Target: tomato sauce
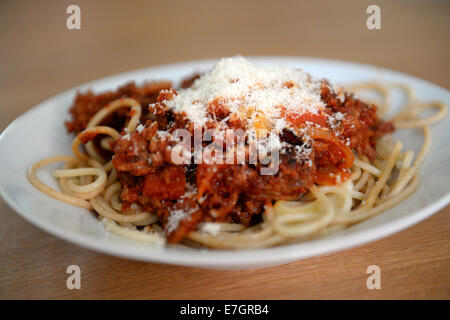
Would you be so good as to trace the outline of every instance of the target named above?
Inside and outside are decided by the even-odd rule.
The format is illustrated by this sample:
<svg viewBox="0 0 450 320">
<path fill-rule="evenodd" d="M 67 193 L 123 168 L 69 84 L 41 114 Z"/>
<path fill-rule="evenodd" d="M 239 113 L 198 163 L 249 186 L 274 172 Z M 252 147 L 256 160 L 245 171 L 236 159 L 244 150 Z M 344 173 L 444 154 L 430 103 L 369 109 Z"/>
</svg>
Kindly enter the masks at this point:
<svg viewBox="0 0 450 320">
<path fill-rule="evenodd" d="M 201 221 L 229 222 L 251 225 L 260 221 L 264 206 L 279 200 L 295 200 L 302 196 L 313 184 L 332 185 L 343 182 L 349 178 L 355 155 L 364 155 L 372 159 L 376 156 L 376 139 L 394 129 L 392 123 L 380 121 L 376 115 L 377 106 L 363 102 L 347 92 L 344 99 L 339 99 L 328 83 L 322 82 L 321 99 L 326 106 L 320 112 L 299 114 L 287 111 L 281 106 L 281 114 L 290 125 L 290 129 L 284 129 L 280 137 L 283 147 L 280 156 L 279 171 L 274 175 L 260 175 L 262 164 L 194 164 L 176 165 L 171 160 L 171 148 L 176 144 L 158 133 L 162 131 L 170 135 L 177 128 L 192 128 L 185 118 L 158 104 L 176 91 L 163 91 L 158 95 L 159 89 L 168 88 L 170 84 L 151 85 L 151 89 L 130 84 L 118 90 L 96 96 L 90 92 L 83 95 L 78 95 L 71 110 L 74 119 L 66 124 L 70 132 L 81 131 L 92 116 L 102 107 L 118 97 L 127 96 L 137 98 L 144 106 L 153 101 L 157 103 L 144 112 L 142 122 L 146 124 L 144 131 L 130 133 L 128 139 L 119 139 L 115 145 L 112 161 L 123 187 L 121 195 L 124 211 L 136 202 L 148 211 L 157 213 L 168 236 L 169 242 L 177 243 Z M 243 126 L 241 119 L 231 116 L 217 102 L 210 105 L 207 111 L 226 123 L 231 128 L 239 128 Z M 191 212 L 175 230 L 167 231 L 171 213 L 177 210 Z M 303 148 L 308 150 L 308 158 L 299 158 L 295 151 Z M 123 126 L 123 119 L 109 119 L 113 125 Z M 184 82 L 183 87 L 190 86 L 197 76 Z M 115 115 L 122 118 L 127 115 Z"/>
</svg>

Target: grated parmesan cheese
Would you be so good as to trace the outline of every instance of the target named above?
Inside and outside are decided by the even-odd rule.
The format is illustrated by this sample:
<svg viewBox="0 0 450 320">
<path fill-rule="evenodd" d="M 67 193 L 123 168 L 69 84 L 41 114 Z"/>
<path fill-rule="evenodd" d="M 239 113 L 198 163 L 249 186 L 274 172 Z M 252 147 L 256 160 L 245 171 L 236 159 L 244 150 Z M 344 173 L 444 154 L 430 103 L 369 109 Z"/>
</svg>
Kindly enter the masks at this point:
<svg viewBox="0 0 450 320">
<path fill-rule="evenodd" d="M 281 107 L 290 112 L 300 115 L 306 112 L 316 114 L 325 107 L 320 94 L 321 82 L 312 78 L 309 74 L 301 70 L 280 66 L 260 66 L 240 56 L 220 60 L 211 71 L 203 75 L 193 83 L 191 88 L 180 90 L 178 94 L 169 100 L 163 101 L 165 105 L 176 113 L 185 113 L 188 119 L 197 125 L 204 125 L 209 119 L 208 106 L 215 101 L 227 108 L 231 113 L 235 113 L 241 118 L 247 119 L 247 129 L 253 128 L 256 122 L 262 119 L 278 130 L 285 128 L 287 123 L 281 118 Z"/>
<path fill-rule="evenodd" d="M 145 128 L 145 126 L 141 124 L 139 124 L 136 128 L 136 129 L 138 133 L 142 133 L 142 132 Z"/>
<path fill-rule="evenodd" d="M 335 119 L 339 121 L 343 120 L 344 118 L 344 114 L 340 112 L 337 112 L 335 115 Z"/>
<path fill-rule="evenodd" d="M 170 136 L 170 133 L 166 132 L 167 131 L 158 130 L 156 133 L 157 136 L 161 139 L 162 139 L 166 138 Z"/>
<path fill-rule="evenodd" d="M 165 231 L 166 235 L 171 233 L 177 229 L 181 221 L 187 218 L 194 212 L 198 210 L 198 208 L 197 207 L 189 210 L 183 210 L 179 209 L 170 211 L 170 214 L 168 218 L 168 221 L 165 227 Z"/>
<path fill-rule="evenodd" d="M 181 210 L 173 210 L 175 211 L 171 211 L 168 220 L 165 230 L 166 233 L 169 234 L 178 228 L 179 225 L 181 221 L 185 218 L 187 218 L 190 213 L 187 212 L 189 211 Z"/>
</svg>

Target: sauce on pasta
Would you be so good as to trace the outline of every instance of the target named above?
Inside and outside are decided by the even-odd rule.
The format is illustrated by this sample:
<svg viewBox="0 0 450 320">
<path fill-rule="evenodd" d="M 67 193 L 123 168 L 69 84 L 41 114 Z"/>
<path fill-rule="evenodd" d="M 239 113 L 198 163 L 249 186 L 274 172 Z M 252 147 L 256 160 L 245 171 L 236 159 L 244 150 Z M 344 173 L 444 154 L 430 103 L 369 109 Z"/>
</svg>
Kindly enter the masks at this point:
<svg viewBox="0 0 450 320">
<path fill-rule="evenodd" d="M 72 146 L 75 157 L 61 156 L 43 160 L 31 167 L 28 176 L 36 187 L 55 198 L 97 212 L 108 229 L 119 234 L 156 243 L 168 242 L 236 249 L 270 246 L 320 236 L 370 217 L 385 210 L 406 198 L 417 188 L 419 181 L 419 168 L 429 148 L 431 137 L 428 125 L 446 116 L 446 107 L 440 103 L 420 104 L 408 87 L 397 85 L 408 94 L 407 108 L 388 122 L 380 118 L 389 106 L 386 102 L 378 108 L 375 104 L 362 101 L 349 91 L 335 87 L 325 80 L 319 80 L 298 69 L 259 66 L 240 56 L 221 60 L 210 72 L 186 79 L 178 90 L 166 82 L 145 84 L 141 87 L 130 84 L 111 92 L 95 95 L 91 92 L 77 95 L 70 111 L 73 119 L 66 123 L 68 131 L 78 133 Z M 208 142 L 200 140 L 203 149 L 212 144 L 212 154 L 225 158 L 229 146 L 234 146 L 238 138 L 224 139 L 227 130 L 241 130 L 247 133 L 243 138 L 244 162 L 197 163 L 193 161 L 179 164 L 174 160 L 173 151 L 180 142 L 176 134 L 182 128 L 194 138 L 199 128 L 201 134 L 213 129 L 218 133 Z M 383 137 L 395 128 L 422 128 L 425 137 L 424 145 L 415 159 L 412 151 L 401 152 L 402 142 L 394 143 Z M 62 191 L 54 190 L 43 184 L 35 175 L 35 171 L 51 162 L 65 162 L 64 168 L 54 172 Z M 267 167 L 266 163 L 251 161 L 251 149 L 268 148 L 270 154 L 278 153 L 278 170 L 273 174 L 267 175 L 260 173 Z M 367 83 L 353 89 L 373 89 L 386 98 L 388 90 L 383 85 Z M 195 157 L 194 140 L 190 141 L 182 150 L 192 161 Z M 439 111 L 429 118 L 419 118 L 419 112 L 433 107 Z M 231 157 L 237 159 L 236 148 Z"/>
</svg>

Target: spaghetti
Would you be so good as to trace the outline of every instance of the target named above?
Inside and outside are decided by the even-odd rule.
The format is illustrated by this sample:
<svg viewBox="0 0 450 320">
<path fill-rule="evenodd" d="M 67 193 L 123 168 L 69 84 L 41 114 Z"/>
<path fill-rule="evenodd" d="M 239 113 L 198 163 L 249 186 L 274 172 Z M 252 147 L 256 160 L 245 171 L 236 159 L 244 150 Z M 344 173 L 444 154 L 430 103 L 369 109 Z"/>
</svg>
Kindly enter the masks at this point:
<svg viewBox="0 0 450 320">
<path fill-rule="evenodd" d="M 396 205 L 414 193 L 420 182 L 420 167 L 431 146 L 431 134 L 429 126 L 443 118 L 447 111 L 445 105 L 439 102 L 423 103 L 417 100 L 412 89 L 404 85 L 392 84 L 365 83 L 347 88 L 351 91 L 372 90 L 383 96 L 383 102 L 378 110 L 379 115 L 385 115 L 390 105 L 390 88 L 398 88 L 404 91 L 407 97 L 406 105 L 391 120 L 396 128 L 414 128 L 423 130 L 424 143 L 415 158 L 413 150 L 404 150 L 401 142 L 393 142 L 387 137 L 377 138 L 376 151 L 372 153 L 353 152 L 346 154 L 348 147 L 319 126 L 307 126 L 308 138 L 318 140 L 318 146 L 344 159 L 337 164 L 321 159 L 316 168 L 316 180 L 306 187 L 304 192 L 297 192 L 300 197 L 276 196 L 273 201 L 266 200 L 263 205 L 260 221 L 249 223 L 240 216 L 238 221 L 228 215 L 238 203 L 239 194 L 231 193 L 222 207 L 210 209 L 210 218 L 195 218 L 194 231 L 186 227 L 185 220 L 199 214 L 198 207 L 205 195 L 212 197 L 203 181 L 211 181 L 214 174 L 207 170 L 199 173 L 197 168 L 197 190 L 177 191 L 178 185 L 170 183 L 181 180 L 187 173 L 176 168 L 163 169 L 167 190 L 160 190 L 160 180 L 154 178 L 154 173 L 139 165 L 142 159 L 134 159 L 135 168 L 123 170 L 123 163 L 117 161 L 119 140 L 127 140 L 132 132 L 132 140 L 152 129 L 155 136 L 159 133 L 150 125 L 139 129 L 143 108 L 138 100 L 131 98 L 121 98 L 114 100 L 98 111 L 74 140 L 72 146 L 74 156 L 57 156 L 42 160 L 31 166 L 28 172 L 28 179 L 37 189 L 56 199 L 85 209 L 94 210 L 102 220 L 106 229 L 121 236 L 162 245 L 169 233 L 185 228 L 185 233 L 173 243 L 182 240 L 185 244 L 224 249 L 244 249 L 268 247 L 327 235 L 374 216 Z M 37 178 L 36 173 L 40 168 L 56 162 L 64 162 L 63 168 L 53 171 L 53 176 L 58 180 L 61 191 L 50 188 Z M 112 127 L 101 125 L 109 116 L 123 108 L 129 108 L 130 112 L 122 134 Z M 132 198 L 135 186 L 148 183 L 155 189 L 150 197 L 143 191 Z M 156 209 L 149 209 L 163 206 L 171 199 L 176 200 L 169 218 Z M 419 115 L 430 108 L 438 111 L 425 119 Z M 162 90 L 160 96 L 173 95 L 172 91 Z M 105 157 L 105 151 L 114 153 L 112 160 Z M 189 199 L 178 209 L 177 204 L 183 198 Z M 104 136 L 96 146 L 94 139 L 99 135 Z M 137 175 L 146 178 L 133 183 Z M 157 202 L 155 194 L 166 200 Z M 80 150 L 80 145 L 84 145 L 86 153 Z M 216 108 L 215 115 L 221 114 Z M 322 121 L 317 117 L 316 124 Z M 298 117 L 293 120 L 300 121 Z"/>
</svg>

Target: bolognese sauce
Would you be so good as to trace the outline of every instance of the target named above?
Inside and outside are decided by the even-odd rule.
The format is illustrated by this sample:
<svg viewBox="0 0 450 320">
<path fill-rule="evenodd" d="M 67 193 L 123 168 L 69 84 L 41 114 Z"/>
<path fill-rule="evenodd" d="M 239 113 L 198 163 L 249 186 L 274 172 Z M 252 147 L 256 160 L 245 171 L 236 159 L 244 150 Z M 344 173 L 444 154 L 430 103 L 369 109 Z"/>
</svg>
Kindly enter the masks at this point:
<svg viewBox="0 0 450 320">
<path fill-rule="evenodd" d="M 299 102 L 298 106 L 269 105 L 271 111 L 276 110 L 275 121 L 248 104 L 236 97 L 226 98 L 228 86 L 221 88 L 222 92 L 208 103 L 199 104 L 195 97 L 205 84 L 216 85 L 214 75 L 203 82 L 197 80 L 205 77 L 195 77 L 192 83 L 195 88 L 177 90 L 169 89 L 161 90 L 155 101 L 148 106 L 148 113 L 153 116 L 133 132 L 123 134 L 116 144 L 112 161 L 123 187 L 121 194 L 124 210 L 129 209 L 134 202 L 148 211 L 157 213 L 170 242 L 178 242 L 200 222 L 225 222 L 240 223 L 247 226 L 258 222 L 265 206 L 279 200 L 295 200 L 302 196 L 312 184 L 333 185 L 344 181 L 350 177 L 349 169 L 353 163 L 353 152 L 373 158 L 375 154 L 375 139 L 393 130 L 393 124 L 379 120 L 376 114 L 377 106 L 360 101 L 352 94 L 333 87 L 326 81 L 315 80 L 298 69 L 299 75 L 305 82 L 286 81 L 279 86 L 291 90 L 303 85 L 310 88 L 297 90 L 293 95 Z M 261 175 L 261 164 L 250 164 L 247 157 L 245 164 L 190 164 L 178 165 L 173 162 L 171 152 L 176 143 L 171 134 L 180 127 L 193 133 L 194 124 L 201 124 L 202 128 L 248 129 L 249 125 L 256 129 L 267 128 L 274 131 L 276 121 L 284 123 L 279 128 L 280 159 L 278 172 L 273 175 Z M 217 75 L 225 73 L 228 82 L 236 69 L 227 70 L 234 61 L 229 61 L 223 70 L 215 70 Z M 248 96 L 249 79 L 235 78 L 229 82 L 245 82 L 240 89 Z M 257 91 L 268 84 L 255 81 L 249 86 L 255 86 Z M 191 101 L 178 99 L 184 95 L 191 95 Z M 320 108 L 312 104 L 320 102 Z M 304 107 L 305 102 L 312 105 Z"/>
<path fill-rule="evenodd" d="M 132 82 L 120 87 L 115 91 L 106 92 L 99 94 L 94 94 L 91 90 L 84 93 L 78 92 L 75 97 L 74 102 L 69 111 L 72 117 L 71 121 L 66 121 L 66 127 L 69 132 L 78 133 L 85 129 L 91 118 L 100 110 L 111 102 L 122 97 L 127 97 L 137 99 L 144 107 L 155 102 L 160 90 L 171 88 L 171 82 L 162 81 L 164 82 L 150 82 L 139 86 Z M 132 117 L 124 110 L 120 110 L 103 121 L 105 125 L 108 125 L 118 130 L 123 128 L 127 117 Z M 142 114 L 142 119 L 144 119 L 149 115 L 145 107 Z"/>
</svg>

